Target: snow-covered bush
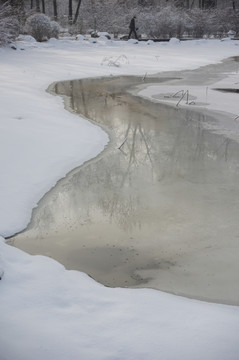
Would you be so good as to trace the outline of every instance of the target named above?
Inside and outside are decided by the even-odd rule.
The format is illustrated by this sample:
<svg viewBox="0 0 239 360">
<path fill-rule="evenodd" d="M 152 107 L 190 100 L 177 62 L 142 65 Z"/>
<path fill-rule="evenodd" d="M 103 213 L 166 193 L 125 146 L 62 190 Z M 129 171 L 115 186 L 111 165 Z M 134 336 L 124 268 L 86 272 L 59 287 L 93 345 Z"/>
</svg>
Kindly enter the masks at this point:
<svg viewBox="0 0 239 360">
<path fill-rule="evenodd" d="M 228 19 L 229 20 L 225 10 L 214 10 L 211 15 L 211 22 L 210 27 L 212 32 L 215 36 L 220 38 L 225 36 L 229 30 L 230 28 L 230 24 L 228 23 Z"/>
<path fill-rule="evenodd" d="M 211 11 L 210 20 L 210 27 L 211 33 L 212 33 L 218 37 L 223 37 L 227 36 L 228 32 L 231 31 L 235 32 L 235 35 L 239 35 L 239 13 L 235 12 L 230 8 L 226 8 L 228 9 L 216 9 L 213 11 Z"/>
<path fill-rule="evenodd" d="M 148 13 L 144 20 L 142 14 L 140 17 L 140 21 L 145 25 L 143 29 L 150 37 L 161 38 L 181 37 L 185 29 L 185 25 L 188 21 L 188 17 L 187 13 L 180 8 L 173 6 L 167 6 L 163 8 L 162 7 L 159 11 Z"/>
<path fill-rule="evenodd" d="M 227 9 L 226 11 L 225 9 L 226 15 L 224 18 L 224 23 L 225 21 L 227 25 L 225 26 L 226 32 L 230 31 L 234 31 L 238 37 L 239 33 L 239 13 L 234 11 L 231 9 Z"/>
<path fill-rule="evenodd" d="M 189 12 L 190 23 L 191 25 L 192 35 L 196 38 L 201 38 L 204 36 L 202 35 L 207 35 L 210 31 L 210 19 L 211 21 L 210 13 L 209 11 L 203 10 L 197 8 L 193 9 Z"/>
<path fill-rule="evenodd" d="M 80 34 L 76 35 L 76 38 L 75 39 L 79 41 L 85 41 L 86 39 L 86 37 L 84 35 Z"/>
<path fill-rule="evenodd" d="M 169 40 L 169 44 L 173 45 L 180 44 L 180 40 L 177 38 L 172 38 Z"/>
<path fill-rule="evenodd" d="M 97 32 L 97 34 L 99 37 L 103 36 L 106 37 L 109 41 L 111 38 L 111 37 L 109 33 L 107 32 Z"/>
<path fill-rule="evenodd" d="M 55 38 L 58 39 L 61 28 L 59 24 L 55 21 L 51 21 L 50 26 L 51 24 L 51 32 L 50 34 L 51 38 Z"/>
<path fill-rule="evenodd" d="M 57 21 L 70 32 L 70 35 L 85 34 L 89 34 L 92 32 L 107 32 L 116 36 L 124 34 L 126 39 L 129 32 L 129 24 L 132 17 L 136 14 L 136 26 L 140 29 L 136 32 L 140 35 L 145 34 L 145 38 L 169 38 L 176 37 L 181 38 L 189 35 L 200 38 L 206 36 L 214 36 L 221 37 L 226 35 L 230 29 L 234 31 L 239 35 L 239 13 L 237 8 L 233 10 L 231 5 L 224 7 L 220 7 L 203 10 L 197 7 L 190 7 L 182 6 L 189 2 L 185 0 L 119 0 L 81 1 L 80 10 L 76 23 L 69 26 L 68 19 L 68 1 L 57 1 Z M 44 1 L 46 14 L 53 19 L 54 15 L 52 1 Z M 25 11 L 30 11 L 30 1 L 24 1 Z M 75 12 L 78 1 L 73 1 L 73 16 Z M 190 4 L 198 4 L 198 1 L 190 1 Z M 227 0 L 228 4 L 231 4 L 231 0 Z"/>
<path fill-rule="evenodd" d="M 59 33 L 60 31 L 60 27 L 58 23 L 54 21 L 51 21 L 49 17 L 41 13 L 37 13 L 37 14 L 32 15 L 27 19 L 26 24 L 26 32 L 33 36 L 38 42 L 45 41 L 43 40 L 47 40 L 50 38 L 58 38 Z"/>
<path fill-rule="evenodd" d="M 29 43 L 31 42 L 32 43 L 36 42 L 35 38 L 30 35 L 19 34 L 19 36 L 17 38 L 18 41 L 25 41 Z"/>
<path fill-rule="evenodd" d="M 51 26 L 51 22 L 49 17 L 43 14 L 39 13 L 32 15 L 27 19 L 26 24 L 26 31 L 32 36 L 39 42 L 43 41 L 50 38 Z"/>
<path fill-rule="evenodd" d="M 16 16 L 14 14 L 13 16 L 12 8 L 9 3 L 10 2 L 7 2 L 1 5 L 0 6 L 0 46 L 1 46 L 5 45 L 14 41 L 19 34 L 19 27 L 20 29 L 19 23 Z"/>
</svg>

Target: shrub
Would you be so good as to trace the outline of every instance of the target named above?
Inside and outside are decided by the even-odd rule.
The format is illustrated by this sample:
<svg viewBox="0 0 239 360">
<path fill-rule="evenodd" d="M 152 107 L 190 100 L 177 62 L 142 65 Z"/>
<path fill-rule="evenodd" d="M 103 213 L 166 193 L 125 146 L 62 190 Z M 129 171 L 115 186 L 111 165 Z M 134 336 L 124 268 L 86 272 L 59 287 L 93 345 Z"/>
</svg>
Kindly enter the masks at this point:
<svg viewBox="0 0 239 360">
<path fill-rule="evenodd" d="M 197 38 L 202 38 L 202 37 L 210 32 L 210 12 L 206 10 L 203 10 L 195 8 L 196 9 L 191 10 L 190 13 L 190 19 L 191 23 L 192 35 Z"/>
<path fill-rule="evenodd" d="M 49 17 L 43 14 L 39 13 L 36 14 L 32 15 L 27 19 L 26 24 L 26 29 L 27 33 L 28 33 L 36 39 L 36 41 L 41 42 L 53 37 L 57 39 L 60 31 L 60 27 L 58 23 L 54 21 L 51 21 Z"/>
<path fill-rule="evenodd" d="M 55 21 L 51 21 L 50 26 L 51 24 L 51 30 L 50 37 L 58 39 L 60 31 L 60 25 Z"/>
<path fill-rule="evenodd" d="M 49 17 L 43 14 L 39 13 L 32 15 L 27 19 L 26 24 L 26 31 L 32 36 L 37 40 L 35 41 L 41 42 L 48 39 L 50 34 L 51 30 L 50 20 Z"/>
<path fill-rule="evenodd" d="M 184 32 L 185 28 L 185 24 L 189 21 L 187 13 L 180 8 L 173 6 L 167 6 L 154 13 L 148 14 L 144 18 L 140 18 L 140 23 L 145 25 L 142 30 L 150 36 L 153 37 L 166 38 L 177 37 L 181 37 Z"/>
</svg>

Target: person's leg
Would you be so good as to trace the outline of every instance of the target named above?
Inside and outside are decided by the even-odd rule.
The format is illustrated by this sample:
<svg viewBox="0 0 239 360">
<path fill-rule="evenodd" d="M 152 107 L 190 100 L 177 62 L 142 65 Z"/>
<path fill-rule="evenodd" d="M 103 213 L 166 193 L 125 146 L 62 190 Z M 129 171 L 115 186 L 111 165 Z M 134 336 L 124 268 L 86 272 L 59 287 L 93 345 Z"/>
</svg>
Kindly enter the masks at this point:
<svg viewBox="0 0 239 360">
<path fill-rule="evenodd" d="M 139 40 L 138 39 L 138 37 L 136 31 L 136 30 L 134 30 L 135 39 Z"/>
<path fill-rule="evenodd" d="M 128 39 L 130 39 L 132 33 L 132 29 L 131 28 L 129 34 Z"/>
</svg>

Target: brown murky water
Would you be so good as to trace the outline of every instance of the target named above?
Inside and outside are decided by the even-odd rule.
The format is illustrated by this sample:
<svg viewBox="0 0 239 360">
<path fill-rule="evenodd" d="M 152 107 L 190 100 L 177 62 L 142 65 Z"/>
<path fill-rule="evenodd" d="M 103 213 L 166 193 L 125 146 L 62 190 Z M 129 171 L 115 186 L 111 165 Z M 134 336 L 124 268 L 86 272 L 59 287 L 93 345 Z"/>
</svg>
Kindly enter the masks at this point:
<svg viewBox="0 0 239 360">
<path fill-rule="evenodd" d="M 107 286 L 150 287 L 191 297 L 234 304 L 239 304 L 238 276 L 239 272 L 239 225 L 238 218 L 239 200 L 238 143 L 209 131 L 203 126 L 206 122 L 215 120 L 188 110 L 178 110 L 145 100 L 124 91 L 130 85 L 140 83 L 141 79 L 134 77 L 68 81 L 55 84 L 52 88 L 57 94 L 64 95 L 68 107 L 105 127 L 113 140 L 101 155 L 72 172 L 58 183 L 41 201 L 33 213 L 32 220 L 27 229 L 9 240 L 11 244 L 32 254 L 43 254 L 56 259 L 68 268 L 83 271 Z"/>
</svg>

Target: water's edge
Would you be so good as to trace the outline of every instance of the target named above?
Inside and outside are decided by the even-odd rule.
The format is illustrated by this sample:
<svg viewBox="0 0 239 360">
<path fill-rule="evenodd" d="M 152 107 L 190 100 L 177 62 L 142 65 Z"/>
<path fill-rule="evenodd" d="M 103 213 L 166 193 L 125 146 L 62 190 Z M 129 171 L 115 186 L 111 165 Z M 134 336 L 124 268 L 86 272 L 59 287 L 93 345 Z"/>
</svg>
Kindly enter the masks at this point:
<svg viewBox="0 0 239 360">
<path fill-rule="evenodd" d="M 142 265 L 131 276 L 134 284 L 121 283 L 119 286 L 142 287 L 151 287 L 179 295 L 195 298 L 202 300 L 238 305 L 238 294 L 230 294 L 233 296 L 226 296 L 226 298 L 218 297 L 205 296 L 185 291 L 180 292 L 179 290 L 170 290 L 166 287 L 155 283 L 154 275 L 151 271 L 162 269 L 172 269 L 177 267 L 176 263 L 171 261 L 170 259 L 166 260 L 152 261 L 152 254 L 145 254 L 151 264 L 151 267 L 149 267 Z M 108 155 L 110 156 L 110 152 L 115 150 L 123 141 L 117 142 L 117 138 L 109 128 L 108 126 L 98 122 L 94 119 L 86 118 L 95 124 L 102 127 L 109 135 L 110 139 L 110 143 L 106 146 L 105 150 L 95 158 L 88 161 L 79 168 L 74 169 L 66 176 L 72 178 L 77 178 L 79 169 L 81 172 L 81 179 L 82 177 L 82 171 L 88 167 L 91 167 L 100 160 Z M 137 94 L 142 87 L 148 86 L 148 84 L 159 81 L 159 75 L 148 79 L 143 85 L 141 77 L 120 77 L 117 79 L 123 79 L 121 86 L 121 91 L 129 91 L 133 96 L 136 102 L 142 106 L 146 104 L 150 104 L 150 100 L 145 100 L 138 96 Z M 216 121 L 213 113 L 204 109 L 203 114 L 197 108 L 196 110 L 180 109 L 180 118 L 186 116 L 194 117 L 199 120 L 201 125 L 205 121 Z M 128 246 L 122 246 L 114 253 L 113 257 L 115 260 L 124 253 L 127 254 L 131 251 L 133 262 L 133 258 L 136 254 L 137 249 L 129 248 L 133 245 Z M 64 100 L 65 108 L 71 112 L 75 113 L 71 106 L 71 101 L 69 97 L 61 94 Z M 16 240 L 18 236 L 24 234 L 26 230 L 25 230 L 8 238 L 8 243 L 16 246 Z M 172 82 L 180 78 L 177 76 L 173 77 L 165 76 L 161 77 L 161 81 L 170 81 Z M 54 94 L 54 89 L 58 83 L 55 83 L 50 85 L 47 91 L 52 94 Z M 81 249 L 84 251 L 85 257 L 89 259 L 92 255 L 92 249 L 89 249 L 89 253 L 86 253 L 86 249 Z M 161 105 L 165 112 L 172 108 L 171 105 Z M 34 208 L 31 223 L 33 220 L 34 214 L 39 210 Z M 99 81 L 108 81 L 108 78 L 100 78 Z M 52 190 L 52 188 L 44 197 L 48 197 Z M 130 83 L 132 85 L 131 89 L 127 88 Z M 95 79 L 89 79 L 85 81 L 95 81 Z M 112 284 L 108 285 L 106 281 L 105 286 L 113 286 Z M 166 277 L 165 279 L 166 283 L 170 280 Z M 110 250 L 105 247 L 104 252 Z M 59 184 L 63 183 L 61 179 L 58 183 Z M 231 142 L 229 146 L 234 147 L 233 146 Z M 100 254 L 102 250 L 98 248 Z M 109 252 L 107 256 L 112 256 Z M 29 230 L 33 227 L 30 225 Z M 219 116 L 217 112 L 215 116 Z M 145 249 L 141 249 L 146 253 Z M 39 203 L 42 203 L 42 199 Z"/>
</svg>

